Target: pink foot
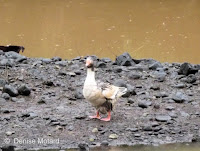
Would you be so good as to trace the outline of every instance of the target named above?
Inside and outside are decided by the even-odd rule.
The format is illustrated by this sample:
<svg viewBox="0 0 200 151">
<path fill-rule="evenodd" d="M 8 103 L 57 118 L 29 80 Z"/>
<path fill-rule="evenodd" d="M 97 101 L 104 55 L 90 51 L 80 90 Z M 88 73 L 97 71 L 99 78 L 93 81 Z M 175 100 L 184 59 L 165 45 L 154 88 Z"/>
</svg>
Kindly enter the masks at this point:
<svg viewBox="0 0 200 151">
<path fill-rule="evenodd" d="M 94 119 L 100 119 L 100 116 L 95 116 L 97 115 L 93 116 L 89 116 L 89 118 Z"/>
<path fill-rule="evenodd" d="M 110 118 L 108 117 L 107 118 L 103 118 L 99 120 L 106 121 L 110 121 Z"/>
<path fill-rule="evenodd" d="M 103 118 L 99 120 L 106 121 L 110 121 L 111 117 L 111 111 L 108 111 L 108 115 L 107 118 Z"/>
</svg>

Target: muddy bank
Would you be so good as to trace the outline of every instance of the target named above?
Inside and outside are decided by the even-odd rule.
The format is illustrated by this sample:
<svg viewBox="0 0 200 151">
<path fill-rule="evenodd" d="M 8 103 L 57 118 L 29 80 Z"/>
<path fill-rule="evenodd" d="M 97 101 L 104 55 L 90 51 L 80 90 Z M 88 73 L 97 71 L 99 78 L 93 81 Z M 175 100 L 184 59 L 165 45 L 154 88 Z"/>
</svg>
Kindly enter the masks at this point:
<svg viewBox="0 0 200 151">
<path fill-rule="evenodd" d="M 13 52 L 0 53 L 0 146 L 14 145 L 19 149 L 46 148 L 56 148 L 60 149 L 81 147 L 86 146 L 93 147 L 103 145 L 108 145 L 112 146 L 121 145 L 150 144 L 161 144 L 168 143 L 200 141 L 200 65 L 194 65 L 187 63 L 161 63 L 152 59 L 147 59 L 137 60 L 133 59 L 126 53 L 118 57 L 114 62 L 107 58 L 100 59 L 96 57 L 97 63 L 96 79 L 107 81 L 119 86 L 124 86 L 128 88 L 128 93 L 123 96 L 119 101 L 116 108 L 112 114 L 112 118 L 110 122 L 105 122 L 98 120 L 90 119 L 87 117 L 95 112 L 94 108 L 83 98 L 82 91 L 83 84 L 86 76 L 86 71 L 84 63 L 84 58 L 78 57 L 71 60 L 63 60 L 57 57 L 51 59 L 41 58 L 29 58 Z"/>
</svg>

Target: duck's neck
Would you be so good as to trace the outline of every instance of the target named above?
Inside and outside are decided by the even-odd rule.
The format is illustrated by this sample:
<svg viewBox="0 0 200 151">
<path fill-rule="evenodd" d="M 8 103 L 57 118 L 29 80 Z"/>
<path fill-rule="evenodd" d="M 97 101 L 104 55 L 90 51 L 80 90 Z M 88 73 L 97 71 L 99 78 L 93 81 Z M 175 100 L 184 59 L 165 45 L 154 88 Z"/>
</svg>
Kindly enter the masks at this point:
<svg viewBox="0 0 200 151">
<path fill-rule="evenodd" d="M 87 68 L 87 74 L 86 81 L 84 82 L 88 83 L 92 83 L 95 82 L 95 72 L 93 67 L 93 69 L 91 68 Z"/>
</svg>

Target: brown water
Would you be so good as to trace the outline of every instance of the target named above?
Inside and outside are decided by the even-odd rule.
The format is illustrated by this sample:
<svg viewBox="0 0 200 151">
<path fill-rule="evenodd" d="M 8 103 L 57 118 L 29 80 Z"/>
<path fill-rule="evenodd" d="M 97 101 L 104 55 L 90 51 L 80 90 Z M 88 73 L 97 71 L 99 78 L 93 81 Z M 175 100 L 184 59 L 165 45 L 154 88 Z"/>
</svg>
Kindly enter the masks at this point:
<svg viewBox="0 0 200 151">
<path fill-rule="evenodd" d="M 48 57 L 59 56 L 63 58 L 72 58 L 77 56 L 94 54 L 103 57 L 115 58 L 115 56 L 127 51 L 135 58 L 153 58 L 165 62 L 182 62 L 187 61 L 193 63 L 200 63 L 200 0 L 110 0 L 0 0 L 0 45 L 7 45 L 9 44 L 22 45 L 26 48 L 24 55 L 31 57 Z"/>
</svg>

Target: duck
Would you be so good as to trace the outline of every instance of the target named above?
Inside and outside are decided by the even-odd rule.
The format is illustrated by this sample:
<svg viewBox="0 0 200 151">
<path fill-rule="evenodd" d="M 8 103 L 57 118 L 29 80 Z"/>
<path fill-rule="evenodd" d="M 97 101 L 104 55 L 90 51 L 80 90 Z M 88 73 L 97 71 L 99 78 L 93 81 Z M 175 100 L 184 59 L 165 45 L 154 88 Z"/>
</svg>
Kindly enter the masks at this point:
<svg viewBox="0 0 200 151">
<path fill-rule="evenodd" d="M 17 53 L 20 53 L 21 50 L 23 53 L 25 48 L 23 46 L 9 45 L 7 46 L 0 46 L 0 50 L 2 50 L 4 52 L 8 52 L 13 51 Z"/>
<path fill-rule="evenodd" d="M 89 116 L 89 118 L 94 119 L 99 119 L 103 121 L 110 121 L 111 119 L 111 112 L 114 108 L 119 98 L 127 92 L 127 89 L 128 88 L 115 86 L 107 82 L 97 81 L 95 79 L 95 71 L 94 62 L 93 58 L 89 56 L 86 60 L 85 65 L 87 69 L 87 75 L 84 83 L 83 90 L 83 94 L 84 98 L 90 102 L 96 109 L 96 115 L 93 116 Z M 105 118 L 101 118 L 100 113 L 103 114 L 107 114 L 107 117 Z"/>
</svg>

